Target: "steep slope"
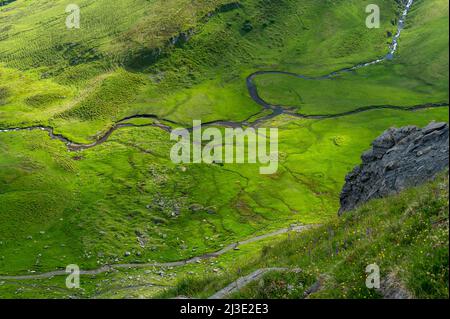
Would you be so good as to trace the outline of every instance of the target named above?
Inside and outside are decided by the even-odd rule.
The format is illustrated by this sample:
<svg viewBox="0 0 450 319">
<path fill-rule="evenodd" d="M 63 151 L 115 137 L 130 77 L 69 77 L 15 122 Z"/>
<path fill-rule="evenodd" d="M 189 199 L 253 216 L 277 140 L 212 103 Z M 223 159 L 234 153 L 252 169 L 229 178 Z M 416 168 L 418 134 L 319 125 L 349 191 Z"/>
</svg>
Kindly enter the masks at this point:
<svg viewBox="0 0 450 319">
<path fill-rule="evenodd" d="M 258 258 L 245 264 L 240 264 L 226 276 L 213 276 L 200 280 L 185 279 L 175 288 L 168 291 L 164 296 L 210 297 L 242 274 L 252 273 L 255 269 L 268 270 L 262 277 L 241 287 L 238 292 L 225 296 L 232 298 L 435 298 L 448 298 L 449 294 L 449 239 L 448 172 L 445 172 L 433 181 L 419 187 L 409 189 L 397 195 L 383 199 L 373 200 L 357 209 L 314 229 L 290 237 L 281 243 L 267 246 Z M 375 264 L 379 266 L 381 278 L 380 290 L 366 287 L 366 267 Z"/>
</svg>

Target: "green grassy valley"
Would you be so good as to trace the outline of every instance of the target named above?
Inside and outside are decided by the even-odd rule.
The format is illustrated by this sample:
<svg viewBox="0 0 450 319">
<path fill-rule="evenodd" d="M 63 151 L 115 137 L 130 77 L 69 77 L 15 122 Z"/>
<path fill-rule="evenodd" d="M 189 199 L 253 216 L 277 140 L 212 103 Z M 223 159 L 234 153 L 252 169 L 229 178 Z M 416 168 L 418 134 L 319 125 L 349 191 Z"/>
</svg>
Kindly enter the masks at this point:
<svg viewBox="0 0 450 319">
<path fill-rule="evenodd" d="M 410 10 L 393 59 L 348 71 L 332 73 L 385 57 L 393 40 L 404 5 L 403 1 L 379 0 L 381 28 L 369 29 L 365 25 L 367 0 L 240 0 L 162 0 L 80 1 L 80 29 L 66 28 L 66 0 L 18 0 L 0 5 L 0 298 L 111 298 L 208 297 L 242 275 L 263 267 L 300 267 L 306 271 L 269 273 L 262 281 L 236 293 L 235 297 L 301 298 L 308 288 L 324 276 L 322 289 L 310 297 L 375 298 L 381 295 L 361 288 L 366 281 L 357 281 L 370 255 L 377 256 L 375 260 L 395 274 L 413 296 L 420 298 L 448 297 L 448 229 L 440 221 L 448 221 L 448 203 L 443 199 L 449 183 L 444 177 L 424 187 L 422 197 L 415 189 L 393 198 L 373 202 L 346 217 L 338 220 L 339 196 L 347 174 L 361 161 L 360 157 L 374 139 L 390 127 L 425 126 L 432 121 L 448 121 L 448 0 L 415 0 Z M 231 126 L 279 128 L 278 173 L 261 176 L 258 164 L 173 164 L 169 155 L 173 145 L 168 130 L 178 127 L 191 128 L 194 119 L 220 129 Z M 376 231 L 375 239 L 365 239 L 327 261 L 330 243 L 323 238 L 330 228 L 335 236 L 330 242 L 334 250 L 346 237 L 342 224 L 355 232 L 349 239 L 353 244 L 369 225 Z M 80 289 L 66 289 L 64 271 L 68 264 L 78 264 L 83 271 Z M 281 230 L 297 225 L 320 225 L 324 226 L 294 236 Z M 397 230 L 406 219 L 405 238 L 398 244 L 390 234 Z M 249 75 L 264 71 L 251 80 L 262 102 L 252 96 Z M 237 243 L 245 243 L 208 259 L 208 254 L 218 252 Z M 310 247 L 316 241 L 313 254 L 306 255 L 303 247 Z M 434 257 L 427 265 L 427 252 Z M 296 281 L 293 290 L 284 289 Z M 430 245 L 437 245 L 438 250 L 430 251 Z"/>
</svg>

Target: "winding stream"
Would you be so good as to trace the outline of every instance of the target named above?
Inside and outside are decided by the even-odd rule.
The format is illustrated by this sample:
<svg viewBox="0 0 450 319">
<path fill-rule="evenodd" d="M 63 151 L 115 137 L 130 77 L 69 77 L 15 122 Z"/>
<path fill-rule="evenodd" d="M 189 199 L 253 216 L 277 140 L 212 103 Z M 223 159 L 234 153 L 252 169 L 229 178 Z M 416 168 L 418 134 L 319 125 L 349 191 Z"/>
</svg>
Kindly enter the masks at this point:
<svg viewBox="0 0 450 319">
<path fill-rule="evenodd" d="M 257 236 L 235 243 L 229 245 L 218 251 L 178 261 L 163 263 L 139 263 L 119 264 L 105 265 L 97 269 L 89 270 L 81 270 L 80 275 L 97 275 L 119 269 L 130 269 L 156 267 L 178 267 L 190 264 L 196 263 L 202 260 L 218 257 L 228 252 L 236 249 L 241 245 L 252 243 L 268 238 L 292 232 L 298 233 L 318 226 L 316 225 L 301 225 L 282 229 L 269 233 Z M 57 270 L 44 273 L 27 275 L 7 276 L 0 276 L 0 280 L 19 280 L 42 279 L 51 278 L 55 276 L 66 276 L 69 274 L 64 270 Z"/>
<path fill-rule="evenodd" d="M 313 119 L 324 119 L 337 118 L 350 115 L 377 109 L 389 109 L 405 111 L 415 111 L 423 109 L 442 107 L 448 107 L 448 103 L 428 103 L 409 107 L 405 107 L 392 105 L 376 105 L 359 107 L 353 110 L 345 112 L 333 114 L 302 114 L 291 111 L 281 105 L 276 105 L 266 102 L 259 94 L 254 79 L 259 76 L 269 74 L 275 74 L 286 75 L 307 80 L 321 80 L 331 78 L 385 61 L 392 59 L 398 48 L 398 44 L 402 30 L 404 29 L 406 19 L 414 0 L 407 0 L 405 7 L 400 17 L 396 34 L 394 36 L 387 55 L 372 61 L 358 64 L 352 67 L 338 70 L 325 75 L 314 77 L 310 77 L 303 75 L 290 72 L 274 70 L 262 71 L 258 71 L 249 75 L 246 80 L 246 84 L 249 94 L 253 101 L 262 106 L 262 110 L 243 121 L 237 122 L 222 120 L 218 120 L 202 124 L 205 126 L 214 126 L 237 127 L 247 126 L 254 127 L 263 122 L 271 119 L 283 114 L 298 118 Z M 184 125 L 165 119 L 159 119 L 156 115 L 150 114 L 137 114 L 122 119 L 118 121 L 94 142 L 85 144 L 81 143 L 77 143 L 62 135 L 54 132 L 54 128 L 47 126 L 35 126 L 0 129 L 0 132 L 6 132 L 39 130 L 46 131 L 52 139 L 56 139 L 66 144 L 69 151 L 77 151 L 92 148 L 107 141 L 116 130 L 127 127 L 157 127 L 169 133 L 173 130 L 170 126 L 159 123 L 140 125 L 124 122 L 131 119 L 146 118 L 169 123 L 182 127 Z M 250 122 L 250 119 L 258 116 L 269 109 L 271 113 Z"/>
</svg>

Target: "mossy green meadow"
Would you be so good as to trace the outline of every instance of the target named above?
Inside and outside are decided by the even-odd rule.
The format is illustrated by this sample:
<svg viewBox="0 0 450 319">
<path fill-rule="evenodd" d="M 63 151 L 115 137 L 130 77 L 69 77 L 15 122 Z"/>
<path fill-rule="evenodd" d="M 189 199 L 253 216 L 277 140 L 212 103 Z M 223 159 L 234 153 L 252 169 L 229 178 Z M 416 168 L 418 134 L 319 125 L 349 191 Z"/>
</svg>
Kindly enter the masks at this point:
<svg viewBox="0 0 450 319">
<path fill-rule="evenodd" d="M 235 278 L 225 276 L 227 269 L 249 272 L 264 264 L 299 265 L 308 269 L 306 273 L 273 275 L 265 281 L 301 281 L 312 285 L 318 273 L 301 248 L 318 231 L 313 230 L 293 243 L 282 234 L 243 245 L 218 257 L 176 267 L 150 265 L 174 262 L 218 251 L 229 245 L 295 225 L 320 224 L 336 226 L 339 197 L 347 173 L 360 163 L 360 157 L 374 139 L 388 128 L 410 125 L 424 126 L 433 121 L 448 121 L 448 0 L 415 0 L 399 42 L 399 48 L 393 59 L 322 80 L 308 80 L 280 74 L 263 74 L 254 79 L 261 98 L 290 112 L 267 120 L 257 125 L 279 129 L 279 168 L 277 174 L 261 175 L 257 164 L 173 164 L 169 155 L 174 142 L 157 124 L 190 128 L 194 119 L 206 122 L 224 121 L 248 124 L 269 112 L 251 98 L 245 81 L 253 72 L 276 70 L 317 77 L 385 56 L 397 28 L 397 20 L 403 8 L 401 1 L 376 0 L 381 10 L 381 28 L 369 29 L 365 25 L 367 0 L 243 0 L 236 2 L 224 0 L 96 0 L 77 0 L 81 14 L 81 29 L 68 29 L 65 24 L 67 0 L 17 0 L 0 7 L 0 298 L 106 298 L 171 297 L 183 295 L 206 297 Z M 88 271 L 107 265 L 128 264 L 132 266 L 93 275 L 82 275 L 80 290 L 66 289 L 64 276 L 25 280 L 9 279 L 5 277 L 39 274 L 63 269 L 72 263 Z M 334 276 L 320 297 L 378 297 L 361 288 L 357 278 L 339 266 L 335 260 Z M 437 284 L 436 291 L 407 276 L 427 266 L 406 247 L 400 253 L 416 260 L 404 275 L 418 297 L 448 296 L 448 288 Z M 114 131 L 105 142 L 93 147 L 74 151 L 42 129 L 26 129 L 46 126 L 74 143 L 93 144 L 124 118 L 129 125 Z M 305 289 L 288 294 L 256 287 L 250 288 L 234 297 L 298 298 Z M 302 118 L 296 115 L 332 115 L 372 106 L 396 106 L 329 118 Z M 408 107 L 440 103 L 441 107 L 412 110 Z M 383 203 L 376 202 L 361 210 L 378 210 Z M 385 215 L 374 215 L 363 222 L 375 223 Z M 347 218 L 351 224 L 359 216 L 357 212 Z M 349 291 L 339 288 L 341 283 L 349 284 Z M 353 270 L 366 261 L 357 259 Z M 394 249 L 386 266 L 394 262 Z M 326 269 L 319 257 L 317 268 Z M 410 193 L 392 201 L 403 201 Z M 439 264 L 446 256 L 435 256 Z M 143 113 L 148 117 L 129 118 Z M 393 244 L 384 237 L 379 241 Z"/>
</svg>

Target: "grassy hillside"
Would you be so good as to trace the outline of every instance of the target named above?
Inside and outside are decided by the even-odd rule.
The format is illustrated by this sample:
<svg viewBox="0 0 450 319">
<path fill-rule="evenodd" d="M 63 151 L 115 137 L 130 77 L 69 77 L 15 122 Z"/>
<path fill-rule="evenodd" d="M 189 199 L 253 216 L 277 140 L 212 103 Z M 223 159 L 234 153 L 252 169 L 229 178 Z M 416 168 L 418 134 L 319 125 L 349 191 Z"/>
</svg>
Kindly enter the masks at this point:
<svg viewBox="0 0 450 319">
<path fill-rule="evenodd" d="M 449 227 L 448 176 L 447 172 L 434 181 L 392 197 L 372 201 L 340 218 L 335 218 L 317 228 L 289 238 L 279 243 L 266 246 L 258 258 L 245 265 L 236 265 L 234 269 L 239 269 L 242 275 L 249 273 L 254 269 L 272 267 L 300 268 L 302 272 L 272 272 L 228 297 L 233 298 L 327 298 L 381 298 L 389 293 L 402 290 L 413 298 L 449 298 Z M 229 271 L 228 275 L 211 277 L 200 280 L 185 279 L 173 289 L 168 291 L 164 296 L 179 296 L 202 297 L 210 296 L 236 278 L 236 271 Z M 366 266 L 377 263 L 381 272 L 381 290 L 375 290 L 366 288 Z M 310 288 L 320 283 L 312 294 L 307 294 Z"/>
</svg>

